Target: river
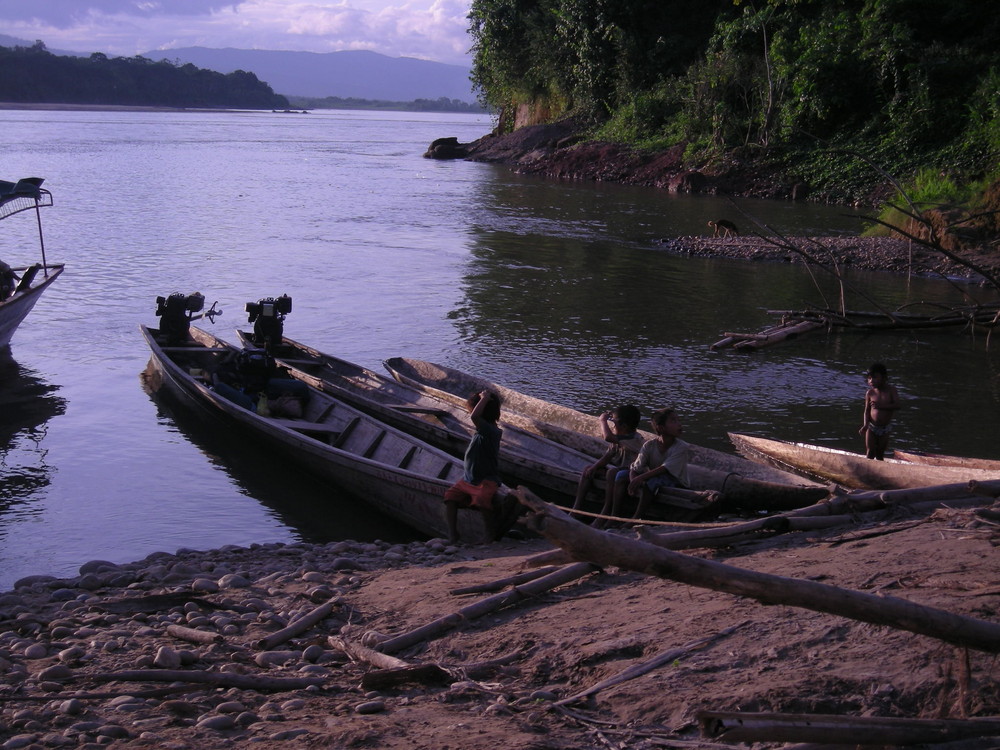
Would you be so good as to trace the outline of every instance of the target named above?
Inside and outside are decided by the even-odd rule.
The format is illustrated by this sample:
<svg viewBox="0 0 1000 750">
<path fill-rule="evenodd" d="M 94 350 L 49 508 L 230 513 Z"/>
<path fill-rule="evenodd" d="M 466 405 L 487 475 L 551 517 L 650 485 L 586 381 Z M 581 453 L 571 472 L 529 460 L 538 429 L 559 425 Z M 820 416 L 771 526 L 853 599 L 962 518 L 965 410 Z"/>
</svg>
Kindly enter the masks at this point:
<svg viewBox="0 0 1000 750">
<path fill-rule="evenodd" d="M 491 129 L 489 118 L 470 115 L 351 112 L 81 112 L 0 110 L 5 139 L 3 179 L 43 176 L 56 204 L 41 212 L 48 260 L 68 264 L 0 358 L 0 591 L 28 574 L 72 575 L 87 560 L 133 561 L 156 551 L 296 540 L 407 539 L 411 532 L 367 511 L 339 488 L 326 486 L 273 459 L 251 442 L 194 421 L 144 390 L 140 376 L 149 358 L 137 326 L 153 323 L 156 296 L 199 291 L 225 311 L 211 329 L 234 341 L 247 302 L 287 293 L 294 299 L 286 334 L 375 370 L 390 356 L 412 356 L 458 367 L 590 413 L 629 400 L 648 412 L 668 403 L 680 410 L 688 440 L 726 450 L 728 429 L 858 449 L 865 370 L 872 361 L 885 361 L 905 403 L 891 442 L 919 449 L 995 457 L 1000 438 L 1000 362 L 984 339 L 957 333 L 815 334 L 753 356 L 708 348 L 724 331 L 756 331 L 772 321 L 768 309 L 798 309 L 836 295 L 836 288 L 797 265 L 695 259 L 668 254 L 656 245 L 657 238 L 706 232 L 705 221 L 735 214 L 726 198 L 669 195 L 652 189 L 525 179 L 498 165 L 423 160 L 426 145 L 442 135 L 471 141 Z M 794 235 L 851 233 L 859 224 L 845 207 L 741 200 L 739 209 Z M 893 305 L 920 300 L 952 302 L 985 292 L 980 287 L 873 273 L 854 273 L 850 280 L 876 300 Z M 35 221 L 25 213 L 4 221 L 2 258 L 15 266 L 34 260 Z"/>
</svg>

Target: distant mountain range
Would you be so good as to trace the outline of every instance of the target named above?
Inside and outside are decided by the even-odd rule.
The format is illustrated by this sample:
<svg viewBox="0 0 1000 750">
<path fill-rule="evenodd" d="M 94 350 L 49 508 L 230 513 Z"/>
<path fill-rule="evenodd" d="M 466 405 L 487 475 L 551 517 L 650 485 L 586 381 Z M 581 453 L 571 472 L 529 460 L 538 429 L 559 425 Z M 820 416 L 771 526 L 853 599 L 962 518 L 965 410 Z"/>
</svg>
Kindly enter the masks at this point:
<svg viewBox="0 0 1000 750">
<path fill-rule="evenodd" d="M 276 92 L 287 96 L 352 98 L 399 102 L 408 102 L 418 99 L 437 100 L 441 98 L 454 99 L 471 103 L 477 101 L 469 79 L 470 69 L 466 67 L 404 57 L 395 58 L 368 51 L 345 51 L 322 53 L 190 47 L 142 53 L 142 57 L 155 61 L 163 60 L 183 64 L 190 63 L 196 66 L 226 74 L 239 70 L 252 72 Z M 32 46 L 34 42 L 0 34 L 0 46 Z M 90 52 L 72 52 L 46 48 L 55 55 L 90 56 Z"/>
<path fill-rule="evenodd" d="M 470 70 L 466 67 L 404 57 L 395 58 L 368 51 L 344 51 L 325 53 L 205 48 L 191 47 L 143 53 L 149 59 L 193 64 L 198 67 L 228 73 L 241 69 L 253 73 L 276 92 L 287 96 L 356 98 L 389 101 L 436 100 L 443 97 L 468 102 L 476 101 L 469 78 Z"/>
</svg>

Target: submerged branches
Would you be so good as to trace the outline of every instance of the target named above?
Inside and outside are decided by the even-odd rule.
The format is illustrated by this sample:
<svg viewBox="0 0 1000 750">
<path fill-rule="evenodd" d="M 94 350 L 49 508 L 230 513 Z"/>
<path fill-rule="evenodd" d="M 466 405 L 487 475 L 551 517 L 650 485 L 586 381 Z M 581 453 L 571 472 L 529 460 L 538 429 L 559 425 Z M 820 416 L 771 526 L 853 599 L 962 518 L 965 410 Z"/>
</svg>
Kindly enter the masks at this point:
<svg viewBox="0 0 1000 750">
<path fill-rule="evenodd" d="M 801 334 L 815 330 L 836 328 L 871 331 L 983 327 L 991 330 L 1000 323 L 1000 302 L 987 305 L 979 305 L 950 308 L 944 307 L 940 313 L 925 315 L 903 312 L 906 306 L 888 314 L 888 321 L 885 314 L 867 311 L 848 311 L 844 313 L 828 309 L 784 310 L 768 310 L 769 314 L 781 317 L 778 324 L 757 333 L 725 332 L 724 338 L 711 345 L 714 350 L 729 347 L 739 350 L 756 350 L 792 339 Z"/>
</svg>

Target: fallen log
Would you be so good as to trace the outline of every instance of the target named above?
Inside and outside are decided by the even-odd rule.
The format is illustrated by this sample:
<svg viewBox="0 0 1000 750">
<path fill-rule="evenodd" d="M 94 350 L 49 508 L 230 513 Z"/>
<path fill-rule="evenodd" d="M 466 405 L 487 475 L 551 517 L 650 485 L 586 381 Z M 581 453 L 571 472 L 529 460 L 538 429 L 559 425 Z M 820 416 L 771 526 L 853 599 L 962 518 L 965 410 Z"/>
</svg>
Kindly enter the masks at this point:
<svg viewBox="0 0 1000 750">
<path fill-rule="evenodd" d="M 973 480 L 969 484 L 969 489 L 971 493 L 991 497 L 996 497 L 1000 496 L 1000 480 L 982 481 Z"/>
<path fill-rule="evenodd" d="M 340 637 L 332 636 L 327 639 L 331 646 L 343 652 L 352 660 L 366 663 L 381 669 L 400 669 L 412 666 L 410 663 L 392 656 L 356 643 L 349 642 Z"/>
<path fill-rule="evenodd" d="M 119 672 L 79 675 L 73 679 L 90 680 L 101 682 L 183 682 L 262 691 L 284 691 L 302 689 L 311 686 L 322 686 L 328 679 L 318 677 L 280 678 L 252 675 L 246 675 L 227 672 L 213 672 L 161 669 L 163 670 L 128 670 Z"/>
<path fill-rule="evenodd" d="M 668 549 L 677 550 L 725 546 L 759 538 L 764 534 L 776 534 L 794 531 L 802 531 L 824 529 L 847 524 L 854 520 L 854 516 L 794 517 L 779 515 L 731 525 L 727 527 L 674 532 L 665 534 L 652 532 L 646 529 L 639 529 L 636 534 L 640 540 Z"/>
<path fill-rule="evenodd" d="M 408 683 L 433 684 L 454 681 L 453 675 L 446 669 L 436 664 L 430 663 L 406 666 L 401 668 L 372 670 L 362 676 L 361 685 L 364 690 L 381 690 Z"/>
<path fill-rule="evenodd" d="M 713 561 L 688 556 L 640 541 L 615 537 L 574 521 L 555 506 L 545 503 L 523 487 L 514 491 L 535 514 L 526 519 L 527 525 L 570 553 L 575 559 L 642 572 L 683 583 L 754 599 L 766 604 L 780 604 L 805 608 L 925 635 L 956 645 L 992 653 L 1000 653 L 1000 625 L 886 596 L 875 596 L 816 582 L 754 572 Z"/>
<path fill-rule="evenodd" d="M 732 347 L 737 350 L 756 350 L 795 338 L 799 335 L 825 326 L 823 322 L 803 321 L 795 324 L 782 326 L 780 330 L 750 339 L 736 342 Z"/>
<path fill-rule="evenodd" d="M 925 745 L 930 742 L 939 742 L 972 738 L 1000 736 L 1000 719 L 937 720 L 875 717 L 857 717 L 810 714 L 790 714 L 702 711 L 696 716 L 705 737 L 735 742 L 804 742 L 837 743 L 886 746 Z"/>
<path fill-rule="evenodd" d="M 701 649 L 726 637 L 739 628 L 745 626 L 748 621 L 744 622 L 676 648 L 664 652 L 645 662 L 635 665 L 580 692 L 555 702 L 554 706 L 564 706 L 586 698 L 607 688 L 641 676 L 667 663 L 671 663 L 690 652 Z"/>
<path fill-rule="evenodd" d="M 225 642 L 221 634 L 204 631 L 173 624 L 167 626 L 166 632 L 174 637 L 188 642 L 200 644 L 213 644 Z"/>
<path fill-rule="evenodd" d="M 953 483 L 920 487 L 890 490 L 858 490 L 847 492 L 835 492 L 828 502 L 832 503 L 845 502 L 857 510 L 872 509 L 892 504 L 908 504 L 931 501 L 947 501 L 979 495 L 987 497 L 1000 495 L 1000 481 L 992 481 L 984 482 L 973 480 L 969 482 Z"/>
<path fill-rule="evenodd" d="M 558 568 L 550 565 L 546 567 L 513 575 L 508 577 L 481 584 L 477 584 L 453 589 L 447 592 L 451 595 L 461 595 L 501 591 L 508 586 L 523 584 L 553 572 Z"/>
<path fill-rule="evenodd" d="M 332 613 L 334 607 L 340 600 L 336 598 L 324 603 L 310 612 L 297 619 L 281 630 L 257 641 L 255 647 L 264 650 L 269 650 L 280 644 L 285 642 L 309 629 Z"/>
<path fill-rule="evenodd" d="M 878 511 L 893 505 L 905 505 L 915 511 L 939 506 L 945 502 L 955 508 L 983 503 L 982 497 L 1000 497 L 1000 480 L 983 482 L 978 481 L 893 490 L 858 490 L 847 492 L 840 491 L 813 505 L 784 512 L 763 518 L 726 524 L 690 524 L 691 528 L 673 532 L 654 532 L 647 528 L 637 529 L 638 536 L 645 541 L 667 549 L 675 550 L 722 546 L 746 540 L 746 536 L 763 529 L 772 532 L 817 530 L 855 522 L 858 513 Z M 574 559 L 564 550 L 557 547 L 525 559 L 524 565 L 528 567 L 568 563 Z M 674 527 L 686 524 L 672 523 Z"/>
<path fill-rule="evenodd" d="M 520 586 L 515 586 L 512 590 L 495 595 L 469 605 L 425 625 L 401 634 L 376 641 L 377 649 L 384 653 L 394 653 L 426 640 L 437 637 L 467 621 L 477 618 L 506 606 L 526 599 L 533 598 L 551 589 L 580 578 L 594 571 L 598 567 L 588 562 L 580 562 L 560 568 L 552 573 Z"/>
</svg>

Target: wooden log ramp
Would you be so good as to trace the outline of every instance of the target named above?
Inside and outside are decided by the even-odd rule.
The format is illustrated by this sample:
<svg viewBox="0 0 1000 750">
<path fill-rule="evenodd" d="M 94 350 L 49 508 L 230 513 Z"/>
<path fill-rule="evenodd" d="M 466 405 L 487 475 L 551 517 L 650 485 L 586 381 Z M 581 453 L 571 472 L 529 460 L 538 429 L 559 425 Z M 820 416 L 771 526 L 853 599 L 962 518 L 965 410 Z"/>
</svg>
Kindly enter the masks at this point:
<svg viewBox="0 0 1000 750">
<path fill-rule="evenodd" d="M 570 554 L 573 559 L 640 572 L 691 585 L 753 599 L 765 604 L 779 604 L 798 607 L 924 635 L 955 645 L 989 653 L 1000 653 L 1000 624 L 916 604 L 899 598 L 867 594 L 822 583 L 754 572 L 714 561 L 693 557 L 639 540 L 612 535 L 575 521 L 555 506 L 543 501 L 524 488 L 517 488 L 516 495 L 534 513 L 525 519 L 525 523 Z"/>
</svg>

